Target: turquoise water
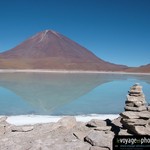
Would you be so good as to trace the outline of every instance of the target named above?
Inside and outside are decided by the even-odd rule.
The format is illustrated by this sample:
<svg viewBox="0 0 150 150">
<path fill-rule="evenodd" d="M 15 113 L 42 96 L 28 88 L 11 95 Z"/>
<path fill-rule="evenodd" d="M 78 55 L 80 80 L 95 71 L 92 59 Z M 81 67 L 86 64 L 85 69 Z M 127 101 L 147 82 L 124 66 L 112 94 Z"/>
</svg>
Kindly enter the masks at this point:
<svg viewBox="0 0 150 150">
<path fill-rule="evenodd" d="M 117 114 L 123 111 L 127 93 L 129 89 L 132 85 L 136 83 L 140 83 L 143 87 L 144 94 L 146 95 L 146 99 L 150 104 L 150 76 L 146 75 L 126 75 L 104 74 L 76 74 L 58 73 L 60 74 L 52 73 L 0 73 L 0 115 L 25 115 L 29 114 L 48 115 L 78 115 L 101 114 Z"/>
</svg>

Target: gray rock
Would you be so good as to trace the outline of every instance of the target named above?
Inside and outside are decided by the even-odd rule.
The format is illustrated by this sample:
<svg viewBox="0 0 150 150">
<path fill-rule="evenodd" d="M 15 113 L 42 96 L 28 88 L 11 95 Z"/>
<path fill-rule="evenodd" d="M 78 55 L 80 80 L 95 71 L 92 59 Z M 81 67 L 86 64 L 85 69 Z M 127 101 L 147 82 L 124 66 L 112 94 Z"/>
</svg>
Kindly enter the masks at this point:
<svg viewBox="0 0 150 150">
<path fill-rule="evenodd" d="M 126 101 L 126 106 L 133 107 L 134 107 L 134 103 L 132 102 L 130 102 Z"/>
<path fill-rule="evenodd" d="M 143 106 L 145 104 L 143 102 L 139 101 L 135 102 L 134 101 L 134 106 L 137 107 Z"/>
<path fill-rule="evenodd" d="M 150 125 L 148 124 L 149 120 L 139 119 L 122 119 L 122 122 L 125 127 L 130 131 L 135 134 L 140 135 L 150 135 Z"/>
<path fill-rule="evenodd" d="M 35 141 L 34 142 L 30 148 L 29 150 L 51 150 L 49 149 L 53 150 L 49 147 L 51 146 L 46 144 L 40 140 L 37 140 Z"/>
<path fill-rule="evenodd" d="M 12 132 L 28 132 L 33 130 L 35 128 L 32 126 L 14 126 L 11 128 Z"/>
<path fill-rule="evenodd" d="M 30 144 L 30 143 L 27 139 L 29 138 L 24 135 L 23 137 L 23 135 L 21 136 L 17 134 L 18 135 L 12 134 L 14 135 L 10 134 L 7 136 L 5 134 L 5 137 L 1 139 L 0 137 L 0 149 L 5 150 L 25 150 L 29 149 L 31 145 Z"/>
<path fill-rule="evenodd" d="M 12 143 L 11 146 L 8 142 L 8 145 L 4 145 L 0 146 L 0 149 L 3 150 L 23 150 L 22 145 L 19 145 Z"/>
<path fill-rule="evenodd" d="M 101 131 L 94 131 L 94 130 L 90 132 L 85 138 L 85 140 L 91 144 L 92 146 L 96 146 L 110 148 L 111 150 L 112 146 L 112 142 L 113 136 L 112 134 L 106 134 L 105 132 Z"/>
<path fill-rule="evenodd" d="M 59 125 L 68 129 L 71 129 L 72 128 L 77 124 L 76 119 L 75 117 L 69 116 L 68 117 L 64 117 L 57 122 L 58 125 L 59 123 Z"/>
<path fill-rule="evenodd" d="M 146 111 L 147 110 L 146 106 L 135 107 L 125 106 L 125 111 L 138 111 L 136 112 Z"/>
<path fill-rule="evenodd" d="M 123 112 L 119 115 L 124 118 L 134 119 L 138 119 L 139 117 L 139 112 L 127 111 Z"/>
<path fill-rule="evenodd" d="M 139 119 L 137 118 L 144 119 L 150 119 L 150 112 L 146 111 L 138 112 L 128 111 L 124 111 L 126 112 L 122 112 L 120 115 L 124 118 L 133 119 Z"/>
<path fill-rule="evenodd" d="M 87 143 L 83 142 L 79 140 L 71 142 L 69 142 L 65 143 L 67 142 L 61 143 L 57 143 L 50 145 L 49 149 L 52 150 L 89 150 L 91 146 Z"/>
<path fill-rule="evenodd" d="M 0 123 L 5 122 L 6 122 L 7 117 L 0 117 Z"/>
<path fill-rule="evenodd" d="M 101 131 L 110 131 L 111 130 L 111 126 L 105 126 L 103 127 L 95 127 L 94 130 Z"/>
<path fill-rule="evenodd" d="M 119 135 L 133 135 L 129 133 L 127 129 L 121 129 L 118 134 Z"/>
<path fill-rule="evenodd" d="M 150 119 L 150 112 L 148 111 L 144 111 L 142 112 L 141 112 L 137 115 L 139 115 L 139 118 L 144 119 Z"/>
<path fill-rule="evenodd" d="M 113 120 L 112 119 L 112 124 L 118 127 L 122 128 L 121 117 L 119 117 L 117 118 Z"/>
<path fill-rule="evenodd" d="M 86 124 L 82 122 L 78 122 L 77 124 L 73 129 L 73 135 L 78 139 L 83 141 L 84 139 L 89 133 L 92 129 L 86 126 Z"/>
<path fill-rule="evenodd" d="M 139 101 L 135 101 L 129 102 L 131 101 L 126 101 L 126 106 L 133 107 L 138 107 L 146 105 L 145 104 L 144 102 Z"/>
<path fill-rule="evenodd" d="M 89 132 L 77 131 L 76 130 L 73 134 L 76 138 L 83 141 L 86 136 L 87 136 Z"/>
<path fill-rule="evenodd" d="M 147 129 L 148 130 L 150 131 L 150 120 L 145 126 Z"/>
<path fill-rule="evenodd" d="M 0 136 L 5 134 L 5 126 L 0 124 Z"/>
<path fill-rule="evenodd" d="M 107 126 L 106 121 L 97 119 L 93 119 L 87 123 L 86 126 L 91 127 L 97 127 L 106 126 L 106 124 Z"/>
<path fill-rule="evenodd" d="M 82 131 L 83 132 L 90 131 L 92 129 L 86 126 L 87 123 L 81 122 L 77 122 L 76 127 L 75 125 L 73 129 L 77 131 Z"/>
<path fill-rule="evenodd" d="M 76 135 L 75 137 L 73 133 L 69 134 L 64 136 L 64 141 L 67 142 L 72 142 L 77 140 L 77 139 Z"/>
<path fill-rule="evenodd" d="M 92 150 L 110 150 L 107 148 L 95 146 L 93 146 L 89 149 Z"/>
<path fill-rule="evenodd" d="M 142 86 L 136 84 L 134 85 L 133 85 L 130 89 L 129 93 L 134 94 L 136 94 L 143 93 L 142 88 Z"/>
<path fill-rule="evenodd" d="M 122 120 L 123 124 L 124 124 L 136 126 L 143 126 L 147 124 L 147 120 L 141 119 L 124 119 Z"/>
<path fill-rule="evenodd" d="M 146 103 L 145 98 L 145 96 L 143 95 L 139 97 L 138 97 L 127 95 L 127 101 L 125 102 L 142 102 L 144 105 Z"/>
<path fill-rule="evenodd" d="M 150 135 L 150 130 L 144 126 L 131 126 L 130 129 L 131 127 L 131 132 L 132 130 L 135 134 L 142 135 Z"/>
</svg>

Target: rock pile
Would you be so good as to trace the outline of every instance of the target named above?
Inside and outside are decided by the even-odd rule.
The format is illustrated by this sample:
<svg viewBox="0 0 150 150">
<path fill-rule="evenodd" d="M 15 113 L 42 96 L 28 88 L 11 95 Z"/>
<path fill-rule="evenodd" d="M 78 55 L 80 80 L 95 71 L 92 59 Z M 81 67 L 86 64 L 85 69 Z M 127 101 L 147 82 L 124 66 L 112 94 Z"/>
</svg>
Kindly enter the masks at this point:
<svg viewBox="0 0 150 150">
<path fill-rule="evenodd" d="M 40 150 L 38 149 L 45 150 L 112 150 L 112 140 L 114 136 L 114 134 L 111 130 L 111 126 L 108 126 L 106 121 L 94 119 L 86 123 L 82 122 L 77 122 L 75 117 L 67 116 L 69 117 L 64 117 L 57 122 L 55 123 L 50 123 L 31 125 L 17 126 L 13 125 L 9 125 L 6 121 L 7 117 L 0 117 L 0 150 L 28 150 L 26 149 L 35 150 Z"/>
<path fill-rule="evenodd" d="M 146 102 L 145 97 L 142 90 L 142 86 L 141 86 L 137 83 L 131 87 L 129 92 L 127 96 L 127 99 L 125 103 L 126 104 L 125 108 L 125 112 L 124 112 L 120 114 L 122 118 L 121 121 L 121 122 L 125 128 L 126 128 L 131 132 L 138 135 L 150 135 L 150 112 L 148 111 Z"/>
<path fill-rule="evenodd" d="M 128 93 L 126 102 L 125 111 L 140 111 L 138 112 L 142 111 L 146 111 L 147 110 L 146 105 L 145 97 L 142 90 L 142 85 L 141 87 L 138 83 L 134 85 L 130 88 L 129 95 Z"/>
</svg>

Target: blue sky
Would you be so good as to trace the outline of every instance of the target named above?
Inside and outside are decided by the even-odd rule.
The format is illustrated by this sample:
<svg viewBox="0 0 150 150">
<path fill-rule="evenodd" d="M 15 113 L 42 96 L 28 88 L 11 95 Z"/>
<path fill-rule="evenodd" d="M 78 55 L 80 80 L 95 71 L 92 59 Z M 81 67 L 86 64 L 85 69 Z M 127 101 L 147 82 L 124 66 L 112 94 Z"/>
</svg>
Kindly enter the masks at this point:
<svg viewBox="0 0 150 150">
<path fill-rule="evenodd" d="M 51 29 L 61 33 L 75 41 L 90 50 L 99 57 L 107 61 L 119 64 L 124 64 L 130 66 L 138 66 L 150 63 L 150 0 L 0 0 L 0 52 L 5 51 L 14 47 L 23 41 L 36 33 L 47 29 Z"/>
</svg>

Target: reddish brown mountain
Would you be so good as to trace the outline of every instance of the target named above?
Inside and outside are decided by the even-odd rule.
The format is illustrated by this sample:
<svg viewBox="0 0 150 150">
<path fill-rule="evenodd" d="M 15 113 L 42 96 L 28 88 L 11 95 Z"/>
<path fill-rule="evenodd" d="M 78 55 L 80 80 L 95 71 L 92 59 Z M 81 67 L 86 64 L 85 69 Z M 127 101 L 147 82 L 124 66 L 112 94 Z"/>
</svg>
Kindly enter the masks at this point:
<svg viewBox="0 0 150 150">
<path fill-rule="evenodd" d="M 145 65 L 138 67 L 133 68 L 129 68 L 125 71 L 130 72 L 135 72 L 146 73 L 150 73 L 150 64 L 146 65 Z"/>
<path fill-rule="evenodd" d="M 96 56 L 91 52 L 90 51 L 71 40 L 64 36 L 54 31 L 48 30 L 41 32 L 30 38 L 25 41 L 19 45 L 12 49 L 7 51 L 0 54 L 0 69 L 53 69 L 74 70 L 97 70 L 112 71 L 116 71 L 123 70 L 128 67 L 122 65 L 118 65 L 107 62 L 101 59 Z"/>
</svg>

